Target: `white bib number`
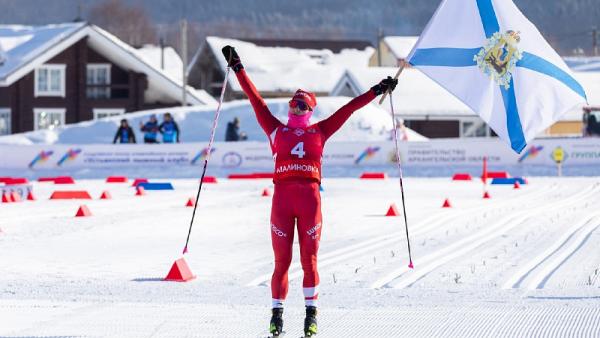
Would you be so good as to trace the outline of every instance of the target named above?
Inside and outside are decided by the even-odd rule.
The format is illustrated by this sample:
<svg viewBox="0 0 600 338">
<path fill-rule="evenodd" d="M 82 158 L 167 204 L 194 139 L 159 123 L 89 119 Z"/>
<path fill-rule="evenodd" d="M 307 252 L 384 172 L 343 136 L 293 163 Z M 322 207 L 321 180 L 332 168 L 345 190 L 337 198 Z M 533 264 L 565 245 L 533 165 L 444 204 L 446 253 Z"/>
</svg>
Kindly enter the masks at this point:
<svg viewBox="0 0 600 338">
<path fill-rule="evenodd" d="M 303 142 L 299 142 L 291 151 L 291 154 L 298 156 L 298 158 L 303 158 L 305 154 L 305 152 L 303 148 Z"/>
</svg>

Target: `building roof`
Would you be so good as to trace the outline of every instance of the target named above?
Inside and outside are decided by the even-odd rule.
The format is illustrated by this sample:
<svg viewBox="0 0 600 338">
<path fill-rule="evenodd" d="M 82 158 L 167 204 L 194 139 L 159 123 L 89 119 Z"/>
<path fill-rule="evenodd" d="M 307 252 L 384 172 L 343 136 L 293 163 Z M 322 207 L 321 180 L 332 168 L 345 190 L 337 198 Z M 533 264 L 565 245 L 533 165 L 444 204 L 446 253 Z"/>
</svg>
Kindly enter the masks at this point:
<svg viewBox="0 0 600 338">
<path fill-rule="evenodd" d="M 135 49 L 108 32 L 96 26 L 85 23 L 67 23 L 58 25 L 36 26 L 0 25 L 0 45 L 4 53 L 4 62 L 0 64 L 0 87 L 7 87 L 82 39 L 87 37 L 88 45 L 116 64 L 126 69 L 146 74 L 149 86 L 146 99 L 150 100 L 163 98 L 179 101 L 181 96 L 182 89 L 182 82 L 144 59 Z M 205 95 L 201 96 L 192 90 L 188 90 L 189 103 L 197 105 L 208 104 L 215 104 L 214 99 L 208 100 Z"/>
<path fill-rule="evenodd" d="M 565 57 L 563 58 L 565 62 L 569 67 L 572 71 L 583 72 L 600 72 L 600 59 L 599 55 L 594 57 Z"/>
<path fill-rule="evenodd" d="M 259 91 L 274 93 L 287 93 L 294 92 L 299 88 L 317 93 L 326 94 L 330 93 L 347 68 L 360 67 L 366 67 L 374 49 L 368 46 L 365 50 L 347 49 L 343 50 L 339 53 L 334 53 L 330 50 L 324 49 L 319 50 L 313 49 L 298 49 L 286 47 L 262 47 L 252 43 L 238 40 L 215 37 L 206 37 L 207 44 L 218 61 L 220 67 L 225 73 L 226 63 L 221 53 L 221 48 L 226 45 L 231 45 L 235 47 L 251 79 Z M 234 74 L 230 74 L 229 83 L 234 91 L 242 91 Z"/>
<path fill-rule="evenodd" d="M 397 59 L 406 59 L 418 40 L 418 36 L 387 36 L 383 38 L 383 42 L 389 47 L 391 51 Z"/>
<path fill-rule="evenodd" d="M 457 117 L 476 116 L 472 110 L 438 84 L 416 69 L 406 68 L 399 78 L 398 85 L 393 93 L 394 112 L 404 118 L 418 118 L 449 116 Z M 356 95 L 367 91 L 371 87 L 387 76 L 394 76 L 398 69 L 389 67 L 362 67 L 348 70 L 336 86 L 331 95 L 339 95 L 345 86 L 350 86 Z M 391 111 L 389 104 L 386 100 L 382 106 L 386 110 Z"/>
<path fill-rule="evenodd" d="M 305 39 L 251 39 L 241 38 L 237 40 L 249 42 L 262 47 L 288 47 L 298 49 L 326 49 L 331 51 L 334 53 L 339 53 L 345 49 L 351 49 L 364 50 L 369 47 L 373 48 L 371 41 L 361 40 L 327 40 Z"/>
</svg>

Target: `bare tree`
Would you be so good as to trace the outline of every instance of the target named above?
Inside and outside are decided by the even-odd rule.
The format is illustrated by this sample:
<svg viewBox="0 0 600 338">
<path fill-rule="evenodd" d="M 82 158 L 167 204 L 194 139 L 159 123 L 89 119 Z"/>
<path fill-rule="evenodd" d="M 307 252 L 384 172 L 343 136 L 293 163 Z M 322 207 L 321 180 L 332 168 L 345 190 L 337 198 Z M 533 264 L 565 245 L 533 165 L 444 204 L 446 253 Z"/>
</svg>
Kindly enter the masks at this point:
<svg viewBox="0 0 600 338">
<path fill-rule="evenodd" d="M 110 32 L 129 44 L 138 47 L 146 43 L 151 43 L 156 44 L 157 40 L 157 35 L 156 28 L 144 9 L 139 5 L 129 6 L 125 4 L 120 0 L 106 0 L 91 8 L 88 15 L 89 21 Z"/>
</svg>

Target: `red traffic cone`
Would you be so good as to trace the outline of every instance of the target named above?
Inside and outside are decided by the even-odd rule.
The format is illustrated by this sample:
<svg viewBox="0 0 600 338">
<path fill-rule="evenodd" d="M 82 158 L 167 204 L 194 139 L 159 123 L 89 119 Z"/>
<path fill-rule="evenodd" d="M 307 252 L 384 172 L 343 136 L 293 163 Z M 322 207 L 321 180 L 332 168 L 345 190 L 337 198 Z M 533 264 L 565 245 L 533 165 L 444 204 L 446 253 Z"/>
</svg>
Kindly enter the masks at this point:
<svg viewBox="0 0 600 338">
<path fill-rule="evenodd" d="M 31 201 L 35 201 L 36 199 L 31 190 L 28 192 L 27 199 L 27 200 Z"/>
<path fill-rule="evenodd" d="M 85 205 L 81 205 L 78 210 L 75 216 L 76 217 L 85 217 L 92 216 L 91 212 L 87 206 Z"/>
<path fill-rule="evenodd" d="M 5 193 L 3 194 L 2 195 L 2 203 L 11 203 L 12 201 L 12 199 L 10 195 L 11 194 Z"/>
<path fill-rule="evenodd" d="M 397 209 L 396 205 L 393 203 L 392 203 L 389 208 L 385 216 L 399 216 L 400 214 Z"/>
<path fill-rule="evenodd" d="M 189 198 L 185 206 L 188 207 L 193 207 L 195 204 L 195 199 L 193 198 Z"/>
<path fill-rule="evenodd" d="M 264 188 L 261 195 L 262 196 L 264 197 L 271 196 L 271 193 L 269 189 L 268 188 Z"/>
<path fill-rule="evenodd" d="M 515 181 L 514 184 L 513 189 L 520 189 L 520 186 L 519 181 Z"/>
<path fill-rule="evenodd" d="M 193 279 L 196 277 L 191 271 L 184 258 L 180 258 L 174 262 L 168 274 L 164 279 L 164 281 L 170 281 L 185 282 Z"/>
<path fill-rule="evenodd" d="M 11 201 L 14 202 L 22 202 L 20 194 L 15 191 L 13 191 L 10 195 Z"/>
<path fill-rule="evenodd" d="M 103 191 L 99 199 L 112 199 L 112 197 L 109 191 Z"/>
<path fill-rule="evenodd" d="M 491 197 L 490 195 L 486 190 L 483 195 L 483 199 L 490 199 Z"/>
<path fill-rule="evenodd" d="M 146 194 L 144 188 L 140 186 L 138 186 L 137 185 L 136 190 L 135 196 L 142 196 Z"/>
<path fill-rule="evenodd" d="M 442 208 L 451 208 L 451 206 L 450 202 L 448 198 L 446 198 L 443 204 Z"/>
</svg>

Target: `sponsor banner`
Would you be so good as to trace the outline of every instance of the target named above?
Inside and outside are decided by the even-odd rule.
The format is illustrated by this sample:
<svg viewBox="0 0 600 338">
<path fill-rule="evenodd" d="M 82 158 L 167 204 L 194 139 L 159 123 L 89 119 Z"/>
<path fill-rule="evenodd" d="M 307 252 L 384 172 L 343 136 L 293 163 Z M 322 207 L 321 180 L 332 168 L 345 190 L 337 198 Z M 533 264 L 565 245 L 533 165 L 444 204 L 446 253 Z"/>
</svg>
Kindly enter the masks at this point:
<svg viewBox="0 0 600 338">
<path fill-rule="evenodd" d="M 208 155 L 212 166 L 223 168 L 262 168 L 273 171 L 274 163 L 268 142 L 216 142 L 209 155 L 205 144 L 199 143 L 167 144 L 150 145 L 145 144 L 131 145 L 0 145 L 0 168 L 13 169 L 105 168 L 109 167 L 131 167 L 202 166 Z M 403 142 L 400 146 L 401 163 L 406 167 L 462 165 L 480 165 L 486 155 L 490 164 L 507 165 L 555 165 L 558 158 L 563 166 L 600 164 L 600 138 L 558 138 L 533 140 L 520 154 L 516 154 L 506 147 L 497 139 L 441 139 L 422 142 Z M 324 163 L 329 166 L 351 166 L 355 167 L 392 164 L 395 158 L 394 142 L 331 142 L 326 145 L 323 156 Z"/>
</svg>

